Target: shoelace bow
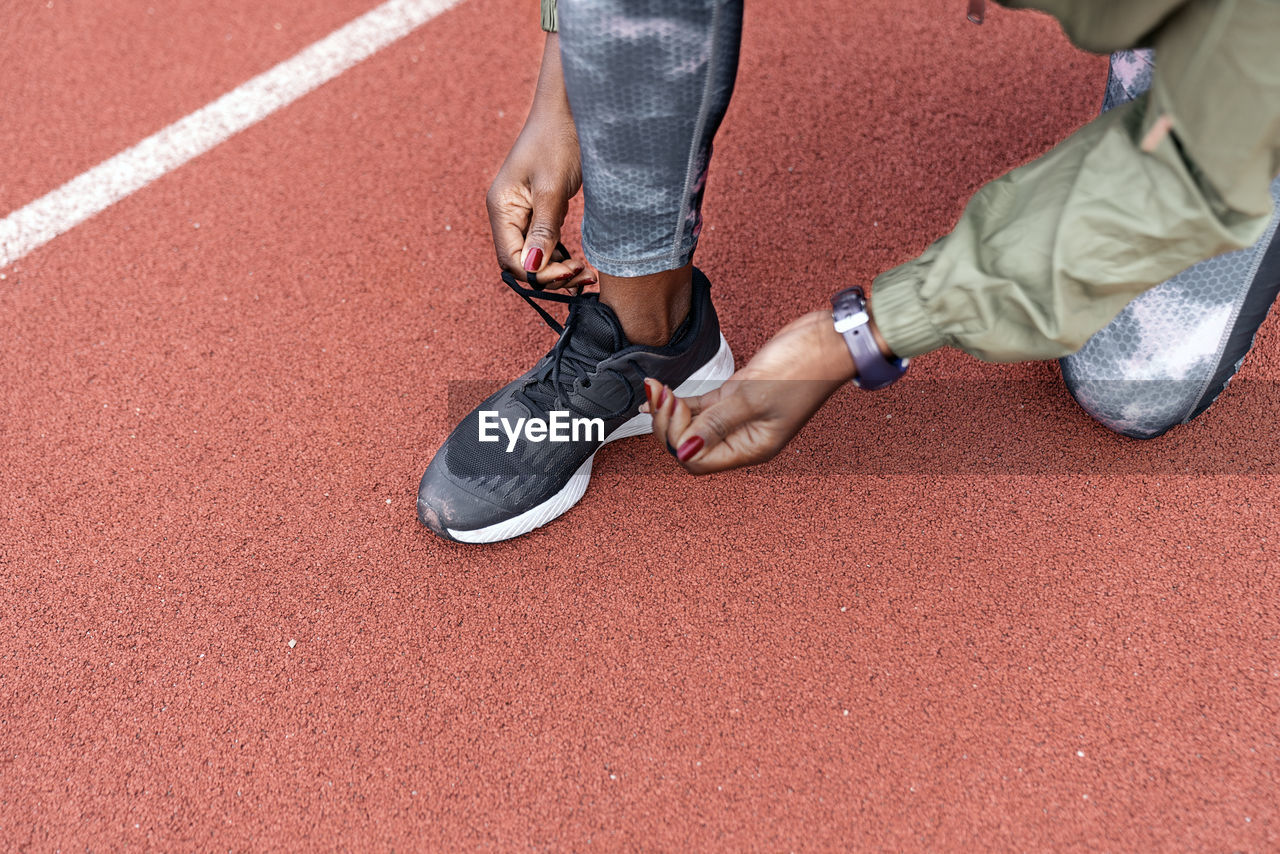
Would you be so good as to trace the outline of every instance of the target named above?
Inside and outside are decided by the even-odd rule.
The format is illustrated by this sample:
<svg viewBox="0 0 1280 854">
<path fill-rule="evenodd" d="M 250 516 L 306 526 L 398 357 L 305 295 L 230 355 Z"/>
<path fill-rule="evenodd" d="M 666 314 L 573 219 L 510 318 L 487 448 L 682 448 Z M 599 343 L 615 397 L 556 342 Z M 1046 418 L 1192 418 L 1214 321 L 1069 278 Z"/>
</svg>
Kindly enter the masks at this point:
<svg viewBox="0 0 1280 854">
<path fill-rule="evenodd" d="M 543 291 L 521 286 L 510 272 L 502 271 L 502 281 L 537 311 L 548 325 L 560 336 L 552 351 L 549 369 L 524 384 L 519 393 L 533 409 L 542 408 L 546 402 L 553 402 L 564 410 L 573 410 L 565 396 L 564 367 L 570 372 L 569 386 L 581 378 L 583 389 L 590 386 L 590 372 L 598 363 L 599 359 L 578 352 L 572 348 L 572 336 L 580 309 L 588 300 L 584 297 Z M 636 394 L 624 375 L 610 367 L 608 371 L 616 375 L 629 392 L 628 401 L 621 409 L 596 416 L 606 420 L 622 416 L 630 410 Z M 561 324 L 535 300 L 563 303 L 569 305 L 569 313 L 565 323 Z M 549 379 L 551 390 L 547 401 L 531 396 L 530 392 L 542 391 L 547 394 L 546 384 Z"/>
</svg>

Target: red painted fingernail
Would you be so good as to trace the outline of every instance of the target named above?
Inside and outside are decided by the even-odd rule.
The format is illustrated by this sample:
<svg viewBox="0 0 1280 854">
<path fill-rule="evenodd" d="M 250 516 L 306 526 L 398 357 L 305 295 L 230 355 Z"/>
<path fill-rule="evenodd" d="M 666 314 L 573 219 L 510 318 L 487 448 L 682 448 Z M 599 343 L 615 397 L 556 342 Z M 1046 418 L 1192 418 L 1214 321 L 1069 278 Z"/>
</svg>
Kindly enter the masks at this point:
<svg viewBox="0 0 1280 854">
<path fill-rule="evenodd" d="M 596 280 L 589 278 L 584 280 L 580 284 L 583 286 L 587 286 L 596 284 Z"/>
<path fill-rule="evenodd" d="M 576 274 L 572 272 L 569 272 L 556 277 L 555 281 L 566 281 L 572 279 Z"/>
<path fill-rule="evenodd" d="M 681 444 L 677 451 L 677 457 L 680 462 L 684 462 L 688 460 L 702 449 L 704 445 L 704 440 L 698 436 L 693 436 Z"/>
<path fill-rule="evenodd" d="M 665 385 L 662 385 L 657 399 L 657 403 L 656 405 L 659 409 L 663 407 L 668 397 L 668 391 Z"/>
<path fill-rule="evenodd" d="M 654 409 L 652 389 L 650 382 L 646 379 L 644 382 L 644 387 L 647 401 L 651 409 Z"/>
<path fill-rule="evenodd" d="M 541 268 L 544 255 L 542 248 L 533 248 L 528 254 L 525 261 L 524 267 L 526 271 L 534 272 Z"/>
</svg>

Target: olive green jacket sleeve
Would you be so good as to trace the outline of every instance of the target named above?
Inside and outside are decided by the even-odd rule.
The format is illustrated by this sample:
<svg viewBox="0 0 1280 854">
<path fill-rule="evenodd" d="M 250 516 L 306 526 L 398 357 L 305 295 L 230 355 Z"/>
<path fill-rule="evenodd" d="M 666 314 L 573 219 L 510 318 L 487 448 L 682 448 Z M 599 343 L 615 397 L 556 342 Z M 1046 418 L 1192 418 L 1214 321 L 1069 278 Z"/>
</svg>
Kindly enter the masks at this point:
<svg viewBox="0 0 1280 854">
<path fill-rule="evenodd" d="M 1280 167 L 1280 26 L 1280 1 L 1266 0 L 1174 4 L 1161 0 L 1163 6 L 1177 5 L 1146 40 L 1156 45 L 1156 72 L 1152 90 L 1138 100 L 1096 118 L 1044 156 L 984 186 L 970 201 L 954 229 L 915 259 L 880 275 L 872 286 L 871 311 L 888 345 L 899 356 L 914 356 L 949 345 L 991 362 L 1054 358 L 1074 352 L 1136 296 L 1204 258 L 1252 244 L 1261 235 L 1272 209 L 1268 186 Z M 1105 20 L 1095 3 L 1027 0 L 1057 14 L 1088 13 Z"/>
<path fill-rule="evenodd" d="M 557 0 L 541 0 L 541 26 L 544 31 L 551 32 L 558 32 Z"/>
</svg>

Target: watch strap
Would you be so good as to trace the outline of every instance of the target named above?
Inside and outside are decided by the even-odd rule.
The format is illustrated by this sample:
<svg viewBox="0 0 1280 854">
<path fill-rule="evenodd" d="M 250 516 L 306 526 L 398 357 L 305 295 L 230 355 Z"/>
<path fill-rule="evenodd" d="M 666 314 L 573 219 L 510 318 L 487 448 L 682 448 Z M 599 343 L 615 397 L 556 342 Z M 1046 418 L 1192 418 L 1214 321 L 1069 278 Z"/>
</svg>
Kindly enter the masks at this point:
<svg viewBox="0 0 1280 854">
<path fill-rule="evenodd" d="M 833 315 L 836 330 L 841 333 L 845 340 L 857 369 L 857 376 L 853 381 L 858 387 L 869 390 L 879 390 L 897 381 L 906 371 L 909 364 L 909 359 L 887 359 L 881 351 L 870 328 L 870 317 L 866 309 L 866 301 L 862 288 L 852 287 L 840 292 L 832 297 Z"/>
</svg>

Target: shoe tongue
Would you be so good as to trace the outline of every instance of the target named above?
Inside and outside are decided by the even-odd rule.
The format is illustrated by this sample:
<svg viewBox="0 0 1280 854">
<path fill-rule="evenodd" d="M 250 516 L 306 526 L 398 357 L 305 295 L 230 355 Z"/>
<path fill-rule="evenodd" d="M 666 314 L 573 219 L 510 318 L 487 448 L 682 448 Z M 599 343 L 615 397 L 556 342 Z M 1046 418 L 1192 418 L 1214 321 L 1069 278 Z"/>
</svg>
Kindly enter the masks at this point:
<svg viewBox="0 0 1280 854">
<path fill-rule="evenodd" d="M 590 358 L 602 359 L 615 353 L 628 345 L 627 339 L 615 314 L 608 306 L 602 304 L 596 299 L 582 301 L 578 307 L 571 338 L 570 345 L 574 351 Z"/>
</svg>

